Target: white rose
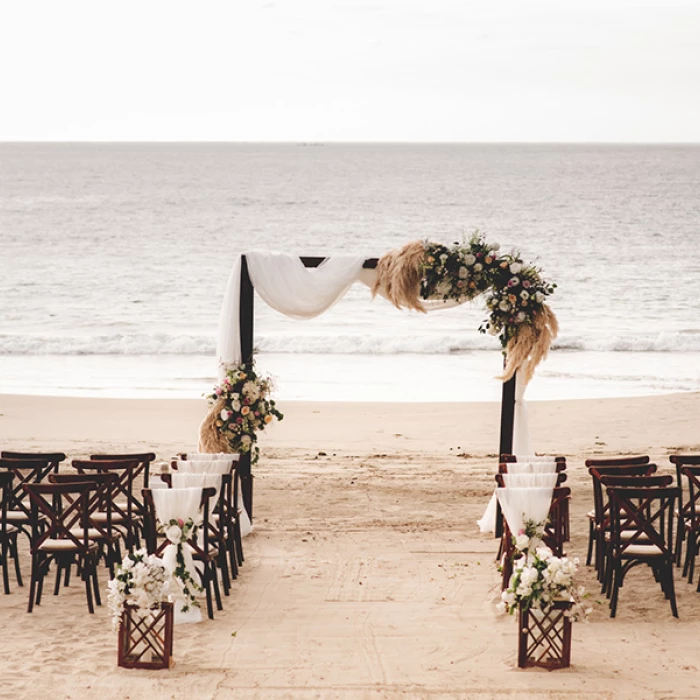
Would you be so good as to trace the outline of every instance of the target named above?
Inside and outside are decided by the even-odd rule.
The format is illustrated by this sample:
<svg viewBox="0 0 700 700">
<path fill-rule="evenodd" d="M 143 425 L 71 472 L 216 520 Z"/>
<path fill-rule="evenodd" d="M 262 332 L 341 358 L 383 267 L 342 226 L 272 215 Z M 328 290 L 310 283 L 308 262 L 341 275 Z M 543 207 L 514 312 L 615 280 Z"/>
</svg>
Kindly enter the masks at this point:
<svg viewBox="0 0 700 700">
<path fill-rule="evenodd" d="M 517 277 L 512 277 L 509 281 L 508 286 L 516 286 L 520 284 L 520 279 Z"/>
<path fill-rule="evenodd" d="M 526 300 L 528 300 L 530 296 L 528 292 L 524 290 L 520 292 L 520 295 L 521 299 Z"/>
<path fill-rule="evenodd" d="M 545 299 L 545 295 L 541 292 L 536 292 L 535 297 L 536 302 L 538 303 L 542 303 Z"/>
<path fill-rule="evenodd" d="M 171 542 L 175 544 L 180 542 L 182 536 L 182 532 L 181 528 L 177 525 L 171 525 L 166 528 L 165 529 L 164 533 L 167 539 Z"/>
<path fill-rule="evenodd" d="M 476 261 L 476 259 L 474 255 L 470 254 L 466 254 L 463 259 L 465 265 L 468 266 L 473 266 Z"/>
<path fill-rule="evenodd" d="M 530 539 L 527 535 L 523 533 L 516 536 L 515 540 L 515 545 L 518 550 L 522 551 L 526 549 L 529 545 Z"/>
<path fill-rule="evenodd" d="M 478 263 L 474 265 L 474 270 L 477 272 L 481 271 L 483 269 L 483 265 L 480 263 Z"/>
<path fill-rule="evenodd" d="M 497 328 L 496 328 L 492 325 L 490 325 L 488 331 L 489 334 L 493 336 L 497 336 L 499 332 Z"/>
<path fill-rule="evenodd" d="M 502 311 L 506 312 L 510 310 L 510 303 L 504 300 L 499 303 L 499 309 Z"/>
<path fill-rule="evenodd" d="M 525 321 L 527 317 L 527 315 L 523 312 L 521 311 L 517 314 L 516 318 L 517 322 L 521 323 Z"/>
<path fill-rule="evenodd" d="M 520 263 L 515 262 L 510 264 L 510 271 L 512 274 L 517 275 L 523 269 L 523 265 Z"/>
<path fill-rule="evenodd" d="M 233 401 L 231 405 L 234 412 L 240 412 L 241 408 L 241 404 L 240 401 L 235 400 L 237 401 Z"/>
<path fill-rule="evenodd" d="M 448 258 L 448 255 L 444 253 L 440 255 L 440 260 L 442 263 L 444 265 Z"/>
<path fill-rule="evenodd" d="M 468 271 L 466 267 L 462 266 L 459 269 L 459 278 L 462 279 L 466 279 L 468 275 Z"/>
<path fill-rule="evenodd" d="M 242 445 L 248 445 L 251 443 L 252 439 L 249 435 L 242 435 L 240 439 Z"/>
<path fill-rule="evenodd" d="M 435 292 L 440 296 L 448 296 L 452 289 L 452 285 L 451 282 L 447 281 L 441 281 L 436 287 Z"/>
<path fill-rule="evenodd" d="M 226 421 L 232 414 L 232 412 L 227 409 L 222 409 L 220 413 L 220 416 L 222 420 Z"/>
</svg>

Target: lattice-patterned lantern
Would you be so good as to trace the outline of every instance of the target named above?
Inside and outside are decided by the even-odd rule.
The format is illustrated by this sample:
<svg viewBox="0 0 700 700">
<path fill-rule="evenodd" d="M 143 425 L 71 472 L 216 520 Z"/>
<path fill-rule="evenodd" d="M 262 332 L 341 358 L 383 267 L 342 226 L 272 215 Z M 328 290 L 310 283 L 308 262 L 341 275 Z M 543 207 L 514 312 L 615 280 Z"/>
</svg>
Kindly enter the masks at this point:
<svg viewBox="0 0 700 700">
<path fill-rule="evenodd" d="M 135 606 L 124 605 L 119 633 L 118 665 L 127 668 L 156 669 L 168 668 L 172 665 L 173 637 L 173 604 L 165 602 L 150 611 L 148 615 L 142 617 Z"/>
<path fill-rule="evenodd" d="M 569 667 L 571 650 L 571 619 L 568 613 L 571 609 L 572 603 L 568 601 L 557 601 L 545 612 L 538 608 L 525 609 L 521 606 L 519 616 L 518 667 L 523 668 L 533 666 L 541 667 L 551 670 Z"/>
</svg>

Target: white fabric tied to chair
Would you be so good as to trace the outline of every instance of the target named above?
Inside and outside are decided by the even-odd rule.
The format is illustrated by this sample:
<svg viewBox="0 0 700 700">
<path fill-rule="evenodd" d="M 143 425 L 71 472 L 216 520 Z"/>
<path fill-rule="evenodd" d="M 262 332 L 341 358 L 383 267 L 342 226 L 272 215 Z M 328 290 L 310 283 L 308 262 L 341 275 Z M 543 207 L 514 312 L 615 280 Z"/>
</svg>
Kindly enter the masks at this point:
<svg viewBox="0 0 700 700">
<path fill-rule="evenodd" d="M 513 455 L 518 463 L 523 462 L 556 462 L 556 457 L 551 455 L 518 454 Z"/>
<path fill-rule="evenodd" d="M 178 470 L 171 473 L 172 489 L 205 488 L 215 488 L 215 500 L 221 489 L 221 474 L 217 473 L 195 473 L 181 472 Z"/>
<path fill-rule="evenodd" d="M 196 524 L 201 524 L 200 506 L 202 498 L 202 486 L 192 488 L 155 489 L 151 491 L 155 508 L 157 520 L 161 523 L 170 542 L 163 552 L 162 558 L 164 567 L 172 577 L 177 567 L 177 557 L 178 549 L 181 545 L 185 568 L 194 581 L 199 581 L 199 575 L 192 556 L 192 549 L 188 543 L 181 544 L 179 539 L 173 540 L 168 534 L 169 525 L 171 520 L 181 520 L 186 523 L 190 518 Z M 202 618 L 200 608 L 192 605 L 187 612 L 181 612 L 182 604 L 187 602 L 182 594 L 174 594 L 174 624 L 193 622 L 200 622 Z"/>
<path fill-rule="evenodd" d="M 503 513 L 511 533 L 516 535 L 525 528 L 526 522 L 531 521 L 537 524 L 543 523 L 547 520 L 551 506 L 553 493 L 553 488 L 535 487 L 527 488 L 498 488 L 496 492 Z"/>
<path fill-rule="evenodd" d="M 228 459 L 210 460 L 179 460 L 177 463 L 177 471 L 181 472 L 200 473 L 209 473 L 226 474 L 232 472 L 233 460 L 230 455 Z M 237 499 L 236 510 L 239 521 L 241 538 L 247 536 L 254 530 L 248 514 L 245 508 L 241 492 L 239 488 Z"/>
<path fill-rule="evenodd" d="M 504 488 L 529 488 L 538 487 L 555 489 L 559 475 L 557 472 L 547 472 L 545 473 L 532 473 L 514 474 L 510 473 L 502 474 Z"/>
<path fill-rule="evenodd" d="M 555 462 L 540 462 L 535 464 L 527 463 L 508 463 L 508 473 L 502 475 L 505 488 L 530 487 L 545 487 L 553 489 L 556 485 L 558 475 Z M 481 533 L 494 533 L 496 529 L 497 507 L 497 498 L 496 493 L 503 489 L 495 489 L 481 519 L 477 521 Z"/>
<path fill-rule="evenodd" d="M 178 461 L 215 461 L 223 460 L 228 462 L 239 461 L 241 456 L 237 453 L 210 453 L 188 452 L 187 455 L 187 460 L 180 458 Z"/>
</svg>

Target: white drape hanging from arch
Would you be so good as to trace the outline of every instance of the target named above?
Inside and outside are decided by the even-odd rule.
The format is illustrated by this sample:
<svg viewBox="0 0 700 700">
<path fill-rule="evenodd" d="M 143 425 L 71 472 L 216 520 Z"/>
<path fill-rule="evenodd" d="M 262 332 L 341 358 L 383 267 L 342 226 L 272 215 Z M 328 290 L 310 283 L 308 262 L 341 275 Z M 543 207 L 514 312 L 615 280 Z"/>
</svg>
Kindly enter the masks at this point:
<svg viewBox="0 0 700 700">
<path fill-rule="evenodd" d="M 308 319 L 319 315 L 331 307 L 342 298 L 354 282 L 361 282 L 371 288 L 376 278 L 376 271 L 362 268 L 366 256 L 345 254 L 328 257 L 316 268 L 306 268 L 298 256 L 278 252 L 252 251 L 245 253 L 250 279 L 255 290 L 268 305 L 287 316 L 300 319 Z M 241 256 L 237 256 L 229 276 L 220 318 L 217 347 L 218 375 L 220 381 L 225 375 L 225 365 L 242 363 L 240 331 L 240 306 Z M 516 380 L 516 391 L 513 442 L 513 452 L 527 454 L 534 452 L 530 443 L 524 394 L 526 385 Z M 428 311 L 456 306 L 456 303 L 428 302 L 424 304 Z"/>
</svg>

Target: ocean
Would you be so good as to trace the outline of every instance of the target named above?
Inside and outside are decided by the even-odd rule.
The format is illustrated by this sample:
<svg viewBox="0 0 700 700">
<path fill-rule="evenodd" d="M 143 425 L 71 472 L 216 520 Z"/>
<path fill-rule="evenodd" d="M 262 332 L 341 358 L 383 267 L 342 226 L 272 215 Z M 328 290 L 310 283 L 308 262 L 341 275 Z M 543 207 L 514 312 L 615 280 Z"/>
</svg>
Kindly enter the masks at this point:
<svg viewBox="0 0 700 700">
<path fill-rule="evenodd" d="M 558 287 L 550 302 L 561 324 L 560 337 L 528 388 L 528 399 L 588 398 L 700 391 L 700 146 L 692 145 L 241 144 L 4 144 L 0 153 L 0 393 L 148 397 L 199 397 L 211 388 L 216 374 L 215 346 L 223 290 L 235 256 L 247 250 L 268 248 L 306 256 L 358 251 L 371 258 L 418 238 L 453 243 L 479 230 L 506 250 L 518 249 L 526 261 L 535 261 Z M 256 300 L 257 367 L 275 378 L 278 399 L 398 401 L 490 401 L 499 399 L 500 345 L 476 330 L 487 313 L 480 302 L 424 315 L 397 310 L 359 284 L 328 313 L 310 321 L 289 320 Z"/>
</svg>

